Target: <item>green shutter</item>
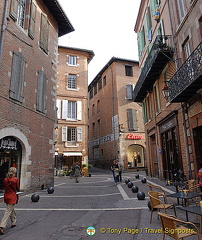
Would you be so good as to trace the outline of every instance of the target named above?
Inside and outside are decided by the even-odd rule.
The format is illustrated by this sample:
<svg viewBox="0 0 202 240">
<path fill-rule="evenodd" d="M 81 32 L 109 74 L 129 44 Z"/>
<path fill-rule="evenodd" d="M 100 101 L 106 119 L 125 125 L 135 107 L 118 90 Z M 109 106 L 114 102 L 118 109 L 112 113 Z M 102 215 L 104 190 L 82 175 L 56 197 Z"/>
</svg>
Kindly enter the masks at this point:
<svg viewBox="0 0 202 240">
<path fill-rule="evenodd" d="M 151 12 L 152 16 L 154 16 L 156 11 L 157 3 L 156 5 L 156 0 L 150 0 Z"/>
<path fill-rule="evenodd" d="M 31 6 L 30 15 L 30 19 L 28 33 L 30 37 L 30 38 L 34 39 L 35 30 L 36 14 L 36 5 L 32 2 Z"/>
</svg>

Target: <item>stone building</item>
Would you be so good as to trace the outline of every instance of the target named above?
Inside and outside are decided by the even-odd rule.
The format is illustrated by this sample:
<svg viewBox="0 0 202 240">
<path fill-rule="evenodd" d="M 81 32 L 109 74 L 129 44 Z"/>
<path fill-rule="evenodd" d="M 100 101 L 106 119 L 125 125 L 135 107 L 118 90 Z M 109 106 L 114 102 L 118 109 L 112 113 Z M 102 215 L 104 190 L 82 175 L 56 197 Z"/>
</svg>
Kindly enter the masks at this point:
<svg viewBox="0 0 202 240">
<path fill-rule="evenodd" d="M 174 173 L 179 170 L 183 170 L 188 178 L 196 177 L 197 170 L 201 159 L 201 147 L 199 147 L 201 140 L 201 95 L 198 91 L 201 87 L 201 61 L 197 49 L 196 54 L 192 59 L 194 51 L 201 42 L 201 1 L 185 1 L 147 0 L 141 2 L 139 11 L 135 27 L 135 31 L 138 35 L 139 65 L 142 70 L 134 91 L 133 99 L 136 102 L 142 103 L 146 137 L 146 164 L 150 175 L 166 179 L 174 180 Z M 194 68 L 197 68 L 196 74 Z M 194 128 L 195 132 L 190 129 Z M 195 60 L 197 62 L 194 67 Z"/>
<path fill-rule="evenodd" d="M 9 167 L 13 166 L 17 168 L 17 176 L 20 181 L 21 190 L 28 190 L 53 185 L 54 159 L 54 131 L 56 124 L 56 89 L 57 69 L 58 47 L 58 37 L 75 30 L 64 12 L 56 0 L 7 0 L 5 1 L 0 1 L 0 20 L 2 25 L 0 40 L 0 120 L 0 186 L 2 189 L 2 182 Z"/>
<path fill-rule="evenodd" d="M 96 76 L 90 84 L 88 88 L 89 94 L 88 114 L 89 116 L 89 162 L 98 167 L 109 168 L 113 161 L 113 160 L 118 159 L 124 166 L 124 168 L 139 168 L 144 167 L 145 141 L 144 125 L 142 121 L 142 109 L 140 105 L 133 102 L 132 95 L 133 90 L 139 75 L 139 69 L 137 61 L 113 57 L 112 57 Z"/>
<path fill-rule="evenodd" d="M 74 162 L 79 162 L 81 165 L 88 162 L 88 134 L 87 119 L 88 75 L 88 65 L 94 56 L 94 52 L 90 50 L 69 47 L 59 46 L 58 67 L 57 97 L 57 108 L 58 124 L 57 131 L 56 154 L 56 162 L 55 164 L 57 169 L 70 170 Z"/>
</svg>

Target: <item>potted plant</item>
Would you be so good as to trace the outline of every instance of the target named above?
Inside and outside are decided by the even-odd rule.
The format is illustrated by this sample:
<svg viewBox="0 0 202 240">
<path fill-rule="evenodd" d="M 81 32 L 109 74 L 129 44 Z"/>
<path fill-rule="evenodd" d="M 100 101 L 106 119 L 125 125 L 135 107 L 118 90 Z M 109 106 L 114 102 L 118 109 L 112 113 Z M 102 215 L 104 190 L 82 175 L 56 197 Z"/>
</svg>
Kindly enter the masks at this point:
<svg viewBox="0 0 202 240">
<path fill-rule="evenodd" d="M 93 167 L 92 164 L 89 164 L 86 163 L 82 164 L 82 171 L 84 176 L 89 176 L 88 171 L 90 169 Z"/>
</svg>

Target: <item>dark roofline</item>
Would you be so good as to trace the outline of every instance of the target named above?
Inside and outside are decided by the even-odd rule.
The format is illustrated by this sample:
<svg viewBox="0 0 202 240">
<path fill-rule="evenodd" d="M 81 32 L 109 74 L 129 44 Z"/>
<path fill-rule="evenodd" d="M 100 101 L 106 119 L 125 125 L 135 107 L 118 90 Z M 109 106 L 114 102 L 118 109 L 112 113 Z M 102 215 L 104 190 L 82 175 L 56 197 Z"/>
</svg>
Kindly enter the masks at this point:
<svg viewBox="0 0 202 240">
<path fill-rule="evenodd" d="M 59 45 L 58 48 L 62 48 L 66 49 L 73 50 L 80 52 L 85 52 L 89 54 L 88 63 L 92 60 L 95 55 L 93 51 L 91 50 L 84 49 L 72 47 L 63 46 Z"/>
<path fill-rule="evenodd" d="M 122 62 L 137 63 L 139 66 L 139 61 L 128 59 L 122 58 L 112 57 L 108 62 L 100 71 L 91 82 L 88 87 L 88 92 L 94 84 L 100 79 L 100 77 L 107 68 L 114 62 Z"/>
<path fill-rule="evenodd" d="M 58 24 L 58 36 L 60 37 L 71 32 L 75 30 L 65 13 L 61 6 L 57 0 L 43 0 L 44 3 L 47 7 L 51 13 L 52 15 L 56 20 Z"/>
</svg>

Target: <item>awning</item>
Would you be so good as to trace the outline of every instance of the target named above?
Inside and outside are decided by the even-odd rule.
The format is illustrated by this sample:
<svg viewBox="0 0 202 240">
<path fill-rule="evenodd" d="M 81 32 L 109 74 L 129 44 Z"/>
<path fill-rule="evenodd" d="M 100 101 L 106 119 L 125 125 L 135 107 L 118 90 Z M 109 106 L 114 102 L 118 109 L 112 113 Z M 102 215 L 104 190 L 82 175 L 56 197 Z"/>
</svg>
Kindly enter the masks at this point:
<svg viewBox="0 0 202 240">
<path fill-rule="evenodd" d="M 66 156 L 82 156 L 82 153 L 80 152 L 64 152 L 63 155 Z"/>
</svg>

